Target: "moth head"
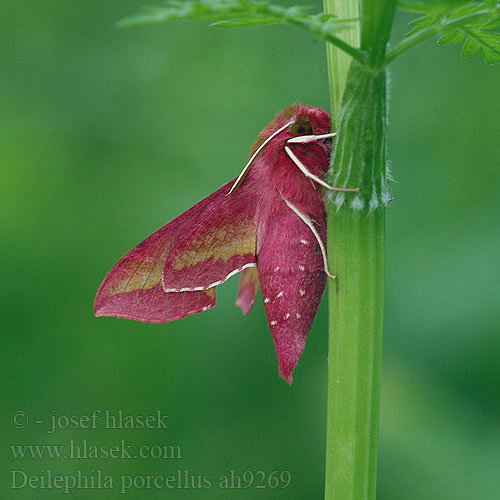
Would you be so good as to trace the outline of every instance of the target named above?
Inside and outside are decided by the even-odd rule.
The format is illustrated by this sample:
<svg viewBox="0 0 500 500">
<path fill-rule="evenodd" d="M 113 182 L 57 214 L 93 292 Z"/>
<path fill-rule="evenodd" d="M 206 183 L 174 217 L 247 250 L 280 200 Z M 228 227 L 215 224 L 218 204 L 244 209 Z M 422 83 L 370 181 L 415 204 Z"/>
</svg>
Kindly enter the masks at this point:
<svg viewBox="0 0 500 500">
<path fill-rule="evenodd" d="M 234 183 L 228 194 L 232 193 L 243 181 L 253 163 L 259 155 L 273 156 L 286 149 L 288 143 L 295 142 L 314 149 L 319 147 L 323 153 L 330 153 L 331 149 L 330 117 L 323 109 L 305 105 L 295 104 L 288 107 L 281 111 L 261 133 L 252 147 L 250 158 L 243 170 Z"/>
<path fill-rule="evenodd" d="M 322 135 L 330 132 L 330 116 L 322 109 L 309 106 L 302 106 L 298 111 L 293 118 L 294 122 L 291 128 L 291 133 L 294 135 Z"/>
<path fill-rule="evenodd" d="M 309 115 L 302 115 L 297 117 L 290 127 L 290 132 L 292 136 L 313 135 L 314 131 L 309 119 Z"/>
</svg>

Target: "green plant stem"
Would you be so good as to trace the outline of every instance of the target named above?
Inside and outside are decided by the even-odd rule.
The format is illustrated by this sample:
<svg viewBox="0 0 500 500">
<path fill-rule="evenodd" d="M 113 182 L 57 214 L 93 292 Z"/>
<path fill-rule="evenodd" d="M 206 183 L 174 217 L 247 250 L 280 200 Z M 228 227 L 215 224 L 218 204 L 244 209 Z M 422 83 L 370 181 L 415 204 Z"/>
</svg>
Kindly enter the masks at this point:
<svg viewBox="0 0 500 500">
<path fill-rule="evenodd" d="M 326 476 L 326 500 L 375 500 L 380 374 L 383 320 L 385 205 L 387 199 L 386 130 L 386 72 L 376 73 L 353 62 L 349 74 L 341 110 L 339 136 L 334 156 L 333 184 L 347 187 L 360 186 L 360 194 L 342 193 L 334 196 L 327 205 L 328 221 L 328 251 L 330 267 L 338 279 L 329 285 L 329 308 L 330 312 Z"/>
<path fill-rule="evenodd" d="M 475 13 L 464 16 L 448 21 L 441 21 L 440 24 L 433 25 L 419 31 L 395 44 L 387 53 L 384 64 L 386 66 L 392 62 L 398 56 L 420 43 L 437 35 L 444 35 L 453 30 L 461 27 L 467 24 L 476 22 L 484 18 L 488 18 L 491 14 L 491 9 L 485 9 Z"/>
<path fill-rule="evenodd" d="M 345 51 L 341 50 L 328 42 L 326 46 L 327 54 L 327 60 L 329 71 L 329 82 L 332 113 L 332 128 L 335 132 L 337 128 L 336 121 L 340 113 L 341 100 L 344 90 L 348 72 L 352 57 Z M 334 14 L 340 18 L 346 18 L 359 19 L 359 5 L 357 1 L 347 0 L 324 0 L 324 12 Z M 359 22 L 352 24 L 352 28 L 339 35 L 351 47 L 359 48 L 360 39 L 359 26 Z"/>
<path fill-rule="evenodd" d="M 328 225 L 330 261 L 338 276 L 337 283 L 330 285 L 329 306 L 334 313 L 330 320 L 329 361 L 329 381 L 327 447 L 327 466 L 325 496 L 326 500 L 375 500 L 377 443 L 382 339 L 384 264 L 385 211 L 380 209 L 368 216 L 365 212 L 342 208 Z"/>
<path fill-rule="evenodd" d="M 329 266 L 338 279 L 329 283 L 329 310 L 330 314 L 325 500 L 371 500 L 375 499 L 383 319 L 385 220 L 385 205 L 389 202 L 386 150 L 387 118 L 387 75 L 382 67 L 395 9 L 395 0 L 365 0 L 361 5 L 361 49 L 368 55 L 365 64 L 352 61 L 348 72 L 339 112 L 337 116 L 338 134 L 328 181 L 338 187 L 360 187 L 360 193 L 340 193 L 327 196 L 328 238 Z M 345 77 L 345 69 L 335 58 L 328 57 L 330 85 Z M 335 89 L 333 108 L 339 108 Z"/>
<path fill-rule="evenodd" d="M 439 26 L 431 26 L 416 33 L 402 40 L 394 45 L 388 52 L 385 61 L 385 65 L 387 65 L 394 60 L 394 59 L 414 46 L 438 34 L 439 32 Z"/>
</svg>

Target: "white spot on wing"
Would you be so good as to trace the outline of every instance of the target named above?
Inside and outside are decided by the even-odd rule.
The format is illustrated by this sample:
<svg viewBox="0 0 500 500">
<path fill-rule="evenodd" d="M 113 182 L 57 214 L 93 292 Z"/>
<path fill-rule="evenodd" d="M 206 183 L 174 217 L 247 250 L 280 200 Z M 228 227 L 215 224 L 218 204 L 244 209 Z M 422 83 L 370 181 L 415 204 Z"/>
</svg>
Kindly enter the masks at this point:
<svg viewBox="0 0 500 500">
<path fill-rule="evenodd" d="M 309 242 L 306 240 L 302 239 L 301 241 L 300 239 L 300 243 L 305 244 L 303 245 L 307 245 Z"/>
<path fill-rule="evenodd" d="M 296 315 L 297 320 L 298 319 L 302 318 L 301 317 L 301 316 L 298 312 Z"/>
<path fill-rule="evenodd" d="M 305 269 L 305 267 L 301 265 L 299 265 L 299 270 L 304 271 Z"/>
<path fill-rule="evenodd" d="M 290 313 L 287 313 L 285 317 L 285 319 L 288 319 L 290 317 Z"/>
<path fill-rule="evenodd" d="M 270 302 L 270 298 L 266 297 L 264 300 L 264 304 L 265 302 L 266 304 Z"/>
<path fill-rule="evenodd" d="M 304 291 L 306 290 L 301 290 L 303 289 L 299 290 L 301 296 L 304 296 L 306 292 Z"/>
<path fill-rule="evenodd" d="M 283 296 L 283 292 L 281 291 L 277 294 L 276 298 L 281 298 L 279 297 Z"/>
<path fill-rule="evenodd" d="M 272 321 L 269 323 L 273 326 L 277 324 L 277 322 L 273 320 L 274 321 Z"/>
<path fill-rule="evenodd" d="M 280 267 L 279 266 L 275 266 L 277 267 L 273 270 L 276 272 L 279 271 Z"/>
</svg>

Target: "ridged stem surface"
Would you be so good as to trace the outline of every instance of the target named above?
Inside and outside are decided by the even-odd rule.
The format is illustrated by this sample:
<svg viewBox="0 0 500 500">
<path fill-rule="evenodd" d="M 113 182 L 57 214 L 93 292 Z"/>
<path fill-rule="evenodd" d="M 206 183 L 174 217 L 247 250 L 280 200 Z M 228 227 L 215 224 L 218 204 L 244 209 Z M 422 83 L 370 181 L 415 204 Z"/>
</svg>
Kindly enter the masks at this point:
<svg viewBox="0 0 500 500">
<path fill-rule="evenodd" d="M 392 0 L 366 0 L 361 3 L 360 31 L 361 35 L 361 48 L 367 55 L 366 63 L 352 62 L 346 75 L 343 57 L 331 56 L 337 49 L 330 47 L 328 56 L 330 83 L 332 91 L 332 111 L 336 113 L 337 139 L 327 181 L 338 187 L 360 187 L 360 193 L 326 193 L 328 222 L 328 244 L 329 266 L 338 279 L 329 283 L 329 352 L 325 496 L 326 500 L 375 500 L 377 463 L 377 448 L 383 327 L 385 228 L 385 209 L 391 198 L 388 186 L 389 175 L 387 165 L 387 75 L 383 63 L 396 3 Z M 338 14 L 337 1 L 327 0 L 324 7 Z M 343 89 L 340 105 L 338 93 L 333 87 L 338 85 Z"/>
</svg>

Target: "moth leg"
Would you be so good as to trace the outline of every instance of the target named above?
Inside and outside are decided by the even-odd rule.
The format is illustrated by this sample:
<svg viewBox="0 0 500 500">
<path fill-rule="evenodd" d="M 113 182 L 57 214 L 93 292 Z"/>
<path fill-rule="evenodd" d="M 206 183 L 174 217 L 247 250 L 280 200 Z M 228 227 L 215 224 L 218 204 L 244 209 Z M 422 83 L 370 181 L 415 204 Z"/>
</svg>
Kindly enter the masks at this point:
<svg viewBox="0 0 500 500">
<path fill-rule="evenodd" d="M 333 191 L 350 192 L 358 192 L 361 190 L 358 188 L 340 188 L 331 186 L 321 179 L 309 171 L 305 165 L 299 160 L 288 146 L 285 146 L 285 150 L 288 155 L 291 159 L 306 177 L 313 180 L 317 183 L 326 188 Z"/>
<path fill-rule="evenodd" d="M 323 259 L 324 265 L 324 271 L 329 278 L 333 279 L 337 278 L 329 271 L 328 267 L 328 263 L 326 249 L 322 240 L 318 232 L 314 226 L 314 222 L 308 216 L 304 214 L 287 199 L 283 198 L 283 199 L 289 208 L 307 225 L 317 240 L 320 247 Z"/>
<path fill-rule="evenodd" d="M 294 137 L 288 140 L 287 143 L 308 143 L 324 139 L 331 138 L 335 137 L 338 134 L 334 133 L 326 133 L 328 134 L 314 135 L 306 135 Z"/>
</svg>

